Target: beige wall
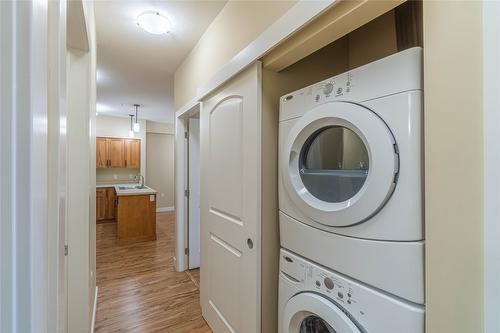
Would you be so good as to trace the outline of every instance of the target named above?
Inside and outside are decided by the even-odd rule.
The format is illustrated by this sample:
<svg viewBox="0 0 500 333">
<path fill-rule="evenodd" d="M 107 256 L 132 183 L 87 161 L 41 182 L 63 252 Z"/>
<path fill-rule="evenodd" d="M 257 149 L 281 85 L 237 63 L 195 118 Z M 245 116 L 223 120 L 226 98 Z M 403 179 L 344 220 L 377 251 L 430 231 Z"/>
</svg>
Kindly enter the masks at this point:
<svg viewBox="0 0 500 333">
<path fill-rule="evenodd" d="M 147 178 L 146 171 L 146 120 L 139 120 L 141 129 L 140 132 L 135 134 L 135 138 L 141 139 L 141 166 L 140 170 L 138 169 L 115 168 L 111 169 L 97 169 L 96 174 L 96 180 L 97 184 L 108 183 L 130 182 L 139 172 Z M 96 122 L 96 137 L 113 137 L 128 138 L 130 126 L 130 118 L 99 115 L 98 114 Z"/>
<path fill-rule="evenodd" d="M 478 1 L 424 1 L 424 58 L 425 98 L 425 166 L 426 244 L 426 333 L 473 332 L 483 332 L 483 161 L 482 88 L 482 3 Z"/>
<path fill-rule="evenodd" d="M 157 198 L 157 208 L 174 208 L 174 142 L 175 138 L 173 134 L 151 133 L 147 132 L 147 175 L 148 173 L 147 185 L 158 191 Z"/>
<path fill-rule="evenodd" d="M 175 73 L 175 108 L 178 109 L 195 97 L 197 88 L 205 82 L 228 62 L 234 56 L 263 32 L 268 27 L 280 17 L 293 5 L 296 1 L 229 1 L 210 25 L 197 44 Z"/>
<path fill-rule="evenodd" d="M 175 132 L 175 125 L 172 123 L 162 123 L 150 121 L 146 121 L 146 132 L 149 133 L 155 133 L 174 134 Z"/>
</svg>

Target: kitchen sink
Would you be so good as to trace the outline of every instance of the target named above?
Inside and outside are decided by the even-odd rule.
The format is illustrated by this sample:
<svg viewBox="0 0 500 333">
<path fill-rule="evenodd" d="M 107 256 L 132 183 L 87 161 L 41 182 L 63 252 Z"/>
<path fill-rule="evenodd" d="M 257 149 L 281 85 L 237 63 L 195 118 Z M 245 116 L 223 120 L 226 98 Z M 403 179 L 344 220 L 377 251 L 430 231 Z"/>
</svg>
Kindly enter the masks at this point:
<svg viewBox="0 0 500 333">
<path fill-rule="evenodd" d="M 119 190 L 133 190 L 140 189 L 144 189 L 148 188 L 146 186 L 136 185 L 131 185 L 129 186 L 118 186 Z"/>
</svg>

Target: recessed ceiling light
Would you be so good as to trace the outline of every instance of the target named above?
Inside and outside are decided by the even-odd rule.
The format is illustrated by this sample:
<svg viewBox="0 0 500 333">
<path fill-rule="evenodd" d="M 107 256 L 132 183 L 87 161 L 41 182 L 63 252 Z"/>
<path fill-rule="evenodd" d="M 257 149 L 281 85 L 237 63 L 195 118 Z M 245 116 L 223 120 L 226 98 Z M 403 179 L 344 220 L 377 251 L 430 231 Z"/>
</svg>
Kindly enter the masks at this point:
<svg viewBox="0 0 500 333">
<path fill-rule="evenodd" d="M 166 17 L 155 11 L 147 11 L 140 14 L 137 18 L 137 25 L 146 31 L 152 34 L 165 34 L 169 32 L 171 27 L 171 23 Z"/>
</svg>

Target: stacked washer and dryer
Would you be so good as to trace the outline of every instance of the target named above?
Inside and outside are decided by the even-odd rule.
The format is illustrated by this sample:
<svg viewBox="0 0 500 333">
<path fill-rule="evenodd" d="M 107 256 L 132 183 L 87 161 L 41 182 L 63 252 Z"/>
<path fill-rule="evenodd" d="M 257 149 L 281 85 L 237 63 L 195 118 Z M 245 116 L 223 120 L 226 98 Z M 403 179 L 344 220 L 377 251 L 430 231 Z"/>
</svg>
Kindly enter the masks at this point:
<svg viewBox="0 0 500 333">
<path fill-rule="evenodd" d="M 283 96 L 280 100 L 279 133 L 279 202 L 280 234 L 279 333 L 349 333 L 353 332 L 384 333 L 424 333 L 424 258 L 422 126 L 423 110 L 422 68 L 422 48 L 412 48 Z"/>
</svg>

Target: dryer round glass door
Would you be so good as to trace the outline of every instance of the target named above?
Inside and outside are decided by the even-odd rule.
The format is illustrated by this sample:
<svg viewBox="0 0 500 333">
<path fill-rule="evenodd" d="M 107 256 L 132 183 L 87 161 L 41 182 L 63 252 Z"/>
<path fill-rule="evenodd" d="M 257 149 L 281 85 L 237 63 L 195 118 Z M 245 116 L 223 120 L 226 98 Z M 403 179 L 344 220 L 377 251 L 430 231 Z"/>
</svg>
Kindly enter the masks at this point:
<svg viewBox="0 0 500 333">
<path fill-rule="evenodd" d="M 360 333 L 360 330 L 353 320 L 346 315 L 343 310 L 327 299 L 317 294 L 305 292 L 292 297 L 287 303 L 283 313 L 282 324 L 286 332 L 293 333 Z"/>
<path fill-rule="evenodd" d="M 362 222 L 377 213 L 388 200 L 394 189 L 397 177 L 399 160 L 393 135 L 383 120 L 371 110 L 358 104 L 343 102 L 331 102 L 319 106 L 304 114 L 291 129 L 285 142 L 280 159 L 282 178 L 285 189 L 299 210 L 306 216 L 321 224 L 336 227 L 350 226 Z"/>
<path fill-rule="evenodd" d="M 353 131 L 346 127 L 340 126 L 328 126 L 319 129 L 308 138 L 302 147 L 299 159 L 299 173 L 305 188 L 317 199 L 327 202 L 342 202 L 350 199 L 360 191 L 366 180 L 369 168 L 368 151 L 362 139 Z"/>
</svg>

